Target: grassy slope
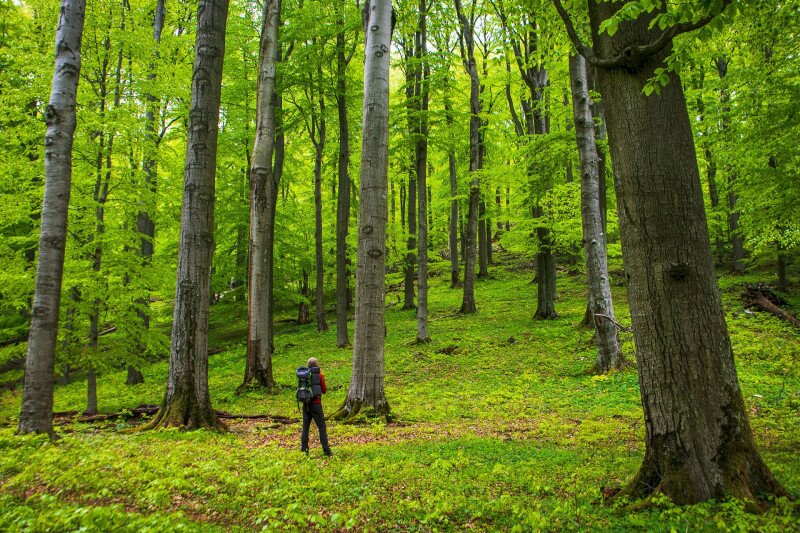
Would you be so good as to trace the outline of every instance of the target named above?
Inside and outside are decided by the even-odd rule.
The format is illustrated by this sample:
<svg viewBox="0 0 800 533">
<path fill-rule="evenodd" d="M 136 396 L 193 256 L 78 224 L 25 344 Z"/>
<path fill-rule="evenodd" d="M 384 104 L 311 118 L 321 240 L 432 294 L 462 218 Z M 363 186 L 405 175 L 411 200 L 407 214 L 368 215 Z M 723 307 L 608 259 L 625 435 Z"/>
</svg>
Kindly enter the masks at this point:
<svg viewBox="0 0 800 533">
<path fill-rule="evenodd" d="M 329 425 L 335 456 L 327 460 L 313 440 L 310 459 L 298 453 L 299 425 L 273 427 L 265 421 L 235 422 L 227 436 L 203 432 L 119 433 L 117 423 L 65 426 L 63 439 L 53 444 L 40 437 L 14 437 L 12 428 L 19 409 L 19 393 L 0 395 L 0 420 L 9 422 L 0 434 L 0 529 L 67 530 L 76 528 L 146 530 L 241 528 L 295 529 L 300 526 L 378 530 L 396 529 L 648 529 L 737 527 L 779 530 L 797 522 L 797 509 L 788 504 L 776 506 L 765 515 L 746 515 L 735 502 L 676 508 L 663 501 L 636 512 L 600 506 L 600 487 L 619 487 L 635 473 L 643 453 L 643 425 L 636 373 L 631 370 L 595 378 L 582 373 L 595 358 L 591 332 L 575 327 L 586 307 L 582 276 L 559 278 L 558 321 L 532 322 L 535 293 L 531 271 L 517 262 L 477 285 L 478 314 L 457 316 L 461 292 L 448 289 L 446 265 L 438 265 L 431 280 L 431 345 L 414 345 L 415 314 L 398 310 L 396 295 L 389 294 L 386 343 L 387 395 L 400 424 Z M 743 391 L 762 452 L 780 480 L 793 494 L 800 494 L 800 396 L 800 334 L 770 316 L 742 313 L 739 296 L 742 279 L 721 279 Z M 244 312 L 219 305 L 212 310 L 212 344 L 229 346 L 210 360 L 210 384 L 215 407 L 234 412 L 298 416 L 294 395 L 294 369 L 312 355 L 319 358 L 331 390 L 324 400 L 328 413 L 343 400 L 349 379 L 351 352 L 336 349 L 334 331 L 319 336 L 313 326 L 285 326 L 276 338 L 276 380 L 285 387 L 270 397 L 254 391 L 235 396 L 243 371 Z M 162 361 L 144 369 L 146 384 L 126 388 L 124 372 L 102 375 L 98 392 L 101 411 L 115 411 L 141 403 L 159 403 L 167 364 Z M 56 411 L 83 408 L 85 382 L 56 388 Z M 622 287 L 614 287 L 619 321 L 629 323 Z M 632 335 L 622 333 L 625 354 L 633 355 Z"/>
</svg>

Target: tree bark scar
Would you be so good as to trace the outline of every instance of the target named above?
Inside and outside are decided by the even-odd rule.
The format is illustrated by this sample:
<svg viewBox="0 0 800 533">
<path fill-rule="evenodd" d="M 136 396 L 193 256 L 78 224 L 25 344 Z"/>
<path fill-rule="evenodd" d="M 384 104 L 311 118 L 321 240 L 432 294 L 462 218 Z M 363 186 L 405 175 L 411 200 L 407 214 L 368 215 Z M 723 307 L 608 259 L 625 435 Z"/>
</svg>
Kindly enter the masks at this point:
<svg viewBox="0 0 800 533">
<path fill-rule="evenodd" d="M 671 278 L 677 281 L 681 281 L 685 279 L 689 274 L 690 270 L 690 266 L 687 262 L 683 261 L 677 261 L 669 264 L 667 270 Z"/>
</svg>

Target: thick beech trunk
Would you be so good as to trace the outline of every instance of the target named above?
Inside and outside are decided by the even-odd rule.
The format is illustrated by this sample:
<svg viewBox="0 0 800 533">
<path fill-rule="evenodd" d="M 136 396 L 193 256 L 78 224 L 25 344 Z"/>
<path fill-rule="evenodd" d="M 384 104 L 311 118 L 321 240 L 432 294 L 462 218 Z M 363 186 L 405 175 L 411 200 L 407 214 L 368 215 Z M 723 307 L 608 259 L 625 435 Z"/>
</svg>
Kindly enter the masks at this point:
<svg viewBox="0 0 800 533">
<path fill-rule="evenodd" d="M 421 77 L 417 76 L 415 92 L 419 99 L 418 135 L 415 146 L 415 157 L 418 192 L 418 271 L 417 342 L 429 342 L 430 338 L 428 330 L 428 203 L 427 171 L 428 161 L 427 153 L 428 147 L 428 118 L 430 69 L 427 56 L 427 34 L 426 21 L 427 11 L 426 0 L 420 0 L 419 9 L 419 24 L 416 36 L 416 57 L 421 67 Z"/>
<path fill-rule="evenodd" d="M 467 55 L 462 58 L 467 72 L 470 78 L 470 172 L 473 176 L 470 185 L 467 225 L 464 237 L 464 261 L 465 267 L 463 287 L 463 297 L 460 312 L 465 313 L 472 313 L 477 312 L 474 293 L 475 277 L 476 247 L 480 191 L 479 172 L 482 166 L 481 134 L 480 136 L 481 120 L 480 82 L 474 51 L 475 46 L 474 33 L 475 21 L 467 18 L 463 11 L 461 0 L 456 0 L 456 8 L 461 31 L 462 47 Z"/>
<path fill-rule="evenodd" d="M 386 200 L 388 177 L 389 82 L 391 37 L 393 20 L 391 0 L 372 0 L 364 5 L 363 16 L 366 37 L 364 71 L 363 131 L 358 224 L 358 240 L 353 367 L 347 397 L 334 418 L 354 416 L 363 407 L 369 407 L 378 415 L 388 419 L 391 411 L 384 390 L 384 346 L 385 324 L 384 316 L 385 264 L 387 214 Z"/>
<path fill-rule="evenodd" d="M 597 77 L 605 106 L 613 168 L 618 178 L 617 197 L 625 267 L 629 277 L 628 290 L 646 432 L 646 447 L 643 465 L 632 483 L 617 496 L 642 497 L 658 491 L 683 504 L 728 496 L 753 500 L 767 494 L 783 495 L 787 492 L 778 484 L 756 450 L 741 393 L 710 252 L 710 246 L 692 132 L 680 80 L 674 72 L 660 93 L 645 96 L 641 90 L 672 49 L 670 44 L 654 55 L 638 55 L 631 46 L 651 42 L 658 36 L 659 28 L 647 29 L 657 11 L 621 25 L 613 37 L 598 32 L 599 24 L 613 15 L 622 5 L 592 1 L 588 3 L 596 56 L 607 58 L 624 49 L 631 53 L 621 55 L 625 68 L 601 68 Z"/>
<path fill-rule="evenodd" d="M 53 435 L 52 419 L 55 354 L 67 227 L 67 218 L 72 168 L 72 148 L 75 126 L 76 96 L 81 64 L 81 41 L 85 12 L 85 0 L 62 0 L 55 42 L 55 67 L 50 97 L 45 116 L 47 127 L 45 139 L 45 190 L 42 210 L 37 271 L 27 351 L 22 404 L 18 429 L 19 433 L 47 433 Z"/>
<path fill-rule="evenodd" d="M 165 397 L 157 415 L 146 428 L 175 427 L 224 429 L 224 424 L 220 422 L 211 406 L 208 384 L 208 315 L 210 299 L 210 280 L 213 243 L 216 160 L 219 110 L 228 0 L 200 0 L 198 7 L 197 28 L 187 140 L 184 187 L 181 214 L 181 225 L 174 314 L 169 367 Z"/>
<path fill-rule="evenodd" d="M 589 291 L 589 309 L 595 330 L 595 338 L 598 348 L 598 357 L 593 370 L 597 373 L 604 373 L 621 367 L 624 362 L 620 348 L 615 321 L 608 273 L 606 243 L 600 207 L 599 180 L 600 170 L 595 139 L 595 129 L 590 104 L 585 60 L 579 55 L 570 56 L 569 64 L 572 93 L 573 112 L 580 163 L 581 197 L 581 209 L 584 247 Z"/>
<path fill-rule="evenodd" d="M 248 287 L 248 341 L 245 373 L 242 388 L 251 385 L 254 381 L 260 386 L 271 390 L 275 383 L 272 368 L 272 266 L 274 246 L 274 212 L 277 201 L 278 182 L 273 169 L 272 159 L 275 148 L 276 129 L 275 125 L 277 50 L 280 0 L 269 0 L 264 5 L 259 64 L 256 131 L 251 163 L 250 178 L 251 190 L 250 207 L 250 259 Z"/>
<path fill-rule="evenodd" d="M 348 285 L 347 238 L 349 226 L 351 184 L 349 172 L 350 156 L 349 131 L 346 93 L 346 67 L 350 60 L 345 55 L 345 46 L 344 23 L 340 13 L 337 23 L 340 30 L 336 38 L 337 59 L 336 66 L 336 96 L 339 132 L 338 147 L 338 178 L 337 201 L 336 238 L 336 330 L 337 346 L 342 349 L 349 345 L 347 326 L 348 296 Z M 338 8 L 343 10 L 343 5 Z"/>
</svg>

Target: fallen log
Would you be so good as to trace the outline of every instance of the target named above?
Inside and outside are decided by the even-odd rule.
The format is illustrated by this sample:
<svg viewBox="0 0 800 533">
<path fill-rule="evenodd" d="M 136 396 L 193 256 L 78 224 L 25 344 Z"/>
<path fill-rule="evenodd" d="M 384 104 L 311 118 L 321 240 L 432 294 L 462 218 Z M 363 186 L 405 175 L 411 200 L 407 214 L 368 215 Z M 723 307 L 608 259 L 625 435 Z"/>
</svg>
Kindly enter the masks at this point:
<svg viewBox="0 0 800 533">
<path fill-rule="evenodd" d="M 754 285 L 750 284 L 745 284 L 745 292 L 743 295 L 746 309 L 755 309 L 769 313 L 799 328 L 800 328 L 800 320 L 782 308 L 781 305 L 786 305 L 786 301 L 774 294 L 770 288 L 762 283 Z"/>
<path fill-rule="evenodd" d="M 75 410 L 71 411 L 54 412 L 53 417 L 59 419 L 67 419 L 72 418 L 74 421 L 86 423 L 111 420 L 123 418 L 128 419 L 138 418 L 146 415 L 151 416 L 156 415 L 160 407 L 152 404 L 141 404 L 134 408 L 114 413 L 109 413 L 93 415 L 84 415 L 79 411 Z M 258 419 L 269 420 L 281 424 L 293 424 L 299 422 L 299 419 L 279 415 L 257 414 L 235 414 L 219 410 L 214 410 L 218 417 L 224 419 Z M 62 420 L 62 424 L 67 423 L 67 420 Z"/>
</svg>

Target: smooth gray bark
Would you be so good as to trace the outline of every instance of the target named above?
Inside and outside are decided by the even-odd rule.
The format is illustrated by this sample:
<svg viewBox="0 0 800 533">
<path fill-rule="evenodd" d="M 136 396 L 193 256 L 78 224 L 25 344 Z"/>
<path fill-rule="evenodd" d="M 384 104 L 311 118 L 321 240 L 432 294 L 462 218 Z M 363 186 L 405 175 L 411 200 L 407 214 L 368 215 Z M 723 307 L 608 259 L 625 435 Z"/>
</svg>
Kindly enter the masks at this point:
<svg viewBox="0 0 800 533">
<path fill-rule="evenodd" d="M 165 397 L 156 416 L 147 427 L 224 428 L 211 406 L 208 384 L 208 316 L 210 300 L 211 259 L 213 254 L 216 161 L 222 72 L 224 53 L 228 0 L 199 0 L 197 16 L 197 28 L 187 140 L 180 237 L 173 326 L 171 339 L 170 360 Z"/>
<path fill-rule="evenodd" d="M 317 75 L 318 108 L 311 102 L 312 115 L 311 120 L 311 138 L 315 148 L 314 179 L 315 219 L 315 263 L 316 277 L 315 296 L 316 318 L 317 332 L 327 331 L 328 327 L 325 319 L 324 296 L 324 268 L 323 245 L 322 196 L 322 165 L 326 139 L 326 132 L 325 105 L 323 91 L 322 69 L 320 65 Z"/>
<path fill-rule="evenodd" d="M 243 387 L 252 384 L 254 380 L 262 387 L 270 389 L 275 385 L 272 368 L 272 315 L 271 286 L 273 282 L 271 264 L 273 243 L 271 231 L 274 227 L 274 201 L 278 187 L 272 163 L 276 134 L 275 127 L 277 52 L 280 0 L 269 0 L 264 3 L 259 63 L 256 130 L 251 160 L 250 179 L 251 192 L 250 203 L 250 258 L 248 288 L 248 341 L 246 366 Z"/>
<path fill-rule="evenodd" d="M 18 429 L 19 433 L 47 433 L 53 435 L 52 417 L 55 355 L 67 228 L 67 220 L 72 168 L 72 147 L 76 122 L 76 99 L 81 63 L 81 42 L 85 11 L 85 0 L 62 0 L 55 42 L 55 66 L 50 97 L 45 116 L 47 127 L 45 138 L 45 189 L 41 220 L 39 253 L 27 353 L 22 404 Z"/>
<path fill-rule="evenodd" d="M 353 369 L 346 399 L 334 418 L 354 416 L 363 407 L 370 407 L 378 416 L 390 417 L 390 407 L 385 395 L 384 381 L 385 287 L 385 266 L 387 207 L 389 112 L 389 84 L 391 36 L 393 28 L 393 12 L 390 0 L 372 0 L 364 5 L 363 16 L 366 40 L 364 70 L 363 130 L 358 223 L 358 238 Z"/>
<path fill-rule="evenodd" d="M 572 55 L 569 60 L 569 68 L 572 91 L 573 114 L 580 162 L 581 208 L 584 246 L 589 293 L 589 308 L 595 330 L 595 338 L 598 348 L 598 357 L 593 370 L 598 373 L 604 373 L 621 367 L 624 362 L 620 348 L 615 320 L 608 273 L 606 243 L 600 207 L 599 180 L 600 170 L 595 138 L 595 127 L 590 107 L 591 102 L 588 90 L 588 83 L 585 59 L 579 55 Z"/>
</svg>

